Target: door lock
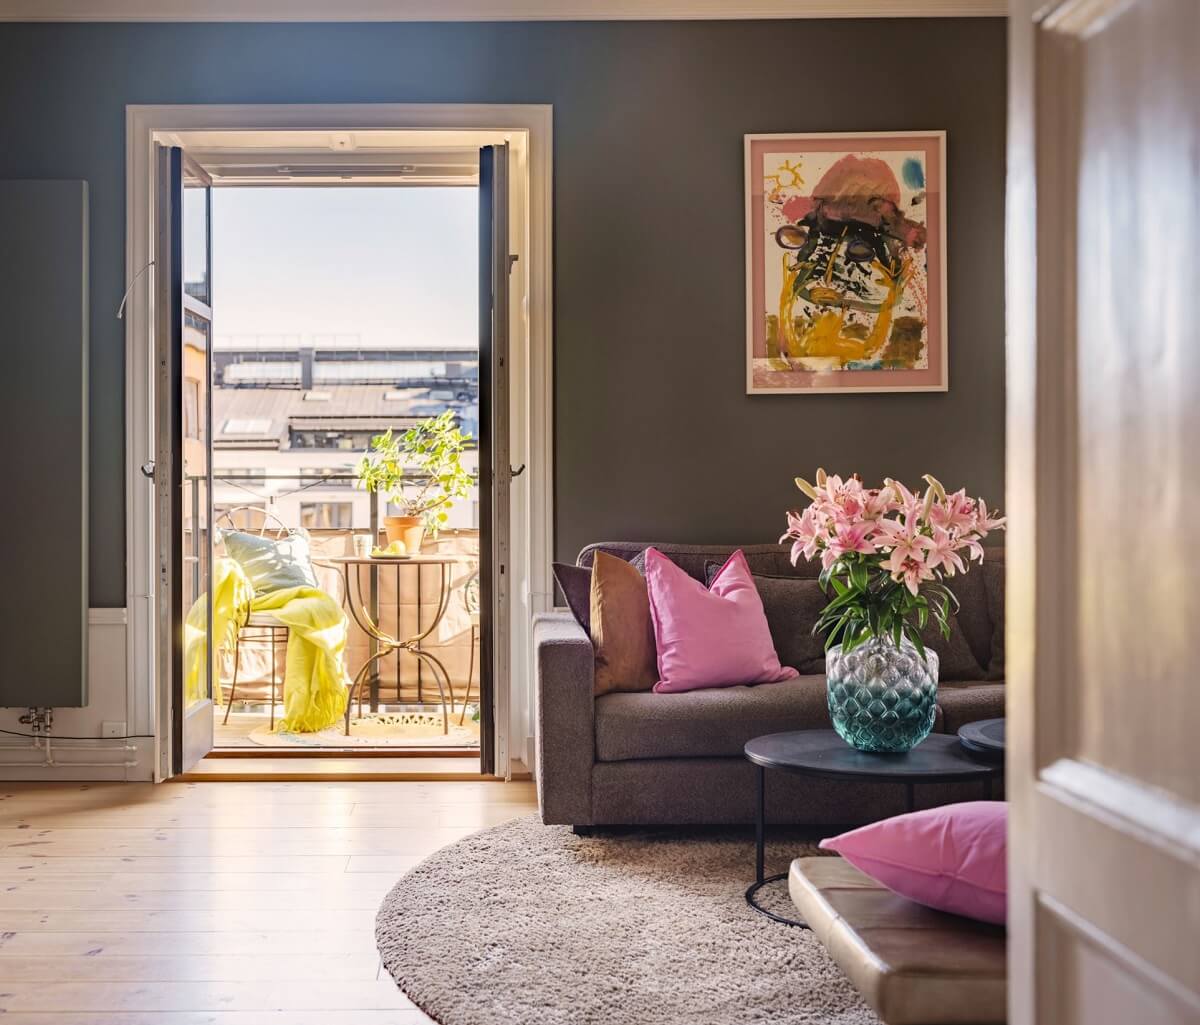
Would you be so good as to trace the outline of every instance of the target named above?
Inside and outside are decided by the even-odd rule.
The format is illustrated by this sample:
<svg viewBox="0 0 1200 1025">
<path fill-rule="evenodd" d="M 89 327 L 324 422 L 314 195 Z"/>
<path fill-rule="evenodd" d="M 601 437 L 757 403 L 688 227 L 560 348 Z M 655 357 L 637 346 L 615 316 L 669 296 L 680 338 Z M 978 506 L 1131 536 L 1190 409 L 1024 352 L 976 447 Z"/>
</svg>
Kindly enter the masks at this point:
<svg viewBox="0 0 1200 1025">
<path fill-rule="evenodd" d="M 522 463 L 519 467 L 514 468 L 510 466 L 510 479 L 515 479 L 522 475 L 526 468 L 526 464 Z"/>
<path fill-rule="evenodd" d="M 148 460 L 141 465 L 140 470 L 142 474 L 145 478 L 153 480 L 155 475 L 155 469 L 156 465 L 153 460 Z"/>
</svg>

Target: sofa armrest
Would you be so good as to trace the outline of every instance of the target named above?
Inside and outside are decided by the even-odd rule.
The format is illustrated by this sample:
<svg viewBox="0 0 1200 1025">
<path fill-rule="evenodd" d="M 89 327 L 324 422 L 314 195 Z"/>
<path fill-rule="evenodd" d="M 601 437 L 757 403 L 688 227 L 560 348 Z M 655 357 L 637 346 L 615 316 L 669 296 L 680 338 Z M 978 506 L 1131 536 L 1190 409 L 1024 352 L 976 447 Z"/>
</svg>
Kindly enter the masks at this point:
<svg viewBox="0 0 1200 1025">
<path fill-rule="evenodd" d="M 594 714 L 594 651 L 589 638 L 570 613 L 542 613 L 534 617 L 533 629 L 537 699 L 537 787 L 542 820 L 548 824 L 588 825 L 592 818 L 592 771 L 595 758 Z"/>
</svg>

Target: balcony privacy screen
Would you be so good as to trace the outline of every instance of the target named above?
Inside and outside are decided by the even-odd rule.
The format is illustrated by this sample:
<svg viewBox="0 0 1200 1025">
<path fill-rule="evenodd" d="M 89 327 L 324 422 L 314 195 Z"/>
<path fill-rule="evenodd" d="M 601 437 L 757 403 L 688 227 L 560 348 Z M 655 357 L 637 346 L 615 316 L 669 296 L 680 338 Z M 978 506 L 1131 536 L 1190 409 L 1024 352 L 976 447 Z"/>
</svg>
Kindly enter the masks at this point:
<svg viewBox="0 0 1200 1025">
<path fill-rule="evenodd" d="M 0 625 L 5 647 L 0 683 L 0 707 L 65 707 L 86 705 L 88 593 L 87 578 L 88 205 L 85 181 L 0 181 L 0 438 L 5 500 L 0 528 L 3 532 L 3 584 L 0 588 Z"/>
</svg>

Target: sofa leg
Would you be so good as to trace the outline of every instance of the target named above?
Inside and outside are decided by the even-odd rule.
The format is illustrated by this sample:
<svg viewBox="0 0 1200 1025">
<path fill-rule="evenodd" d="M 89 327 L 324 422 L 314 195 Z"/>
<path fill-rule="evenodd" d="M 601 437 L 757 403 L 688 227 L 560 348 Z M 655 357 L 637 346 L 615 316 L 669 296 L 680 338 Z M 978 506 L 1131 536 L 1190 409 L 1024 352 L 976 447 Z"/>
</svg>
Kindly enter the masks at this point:
<svg viewBox="0 0 1200 1025">
<path fill-rule="evenodd" d="M 574 825 L 571 827 L 574 834 L 581 837 L 589 837 L 593 835 L 594 831 L 593 827 L 589 825 Z"/>
</svg>

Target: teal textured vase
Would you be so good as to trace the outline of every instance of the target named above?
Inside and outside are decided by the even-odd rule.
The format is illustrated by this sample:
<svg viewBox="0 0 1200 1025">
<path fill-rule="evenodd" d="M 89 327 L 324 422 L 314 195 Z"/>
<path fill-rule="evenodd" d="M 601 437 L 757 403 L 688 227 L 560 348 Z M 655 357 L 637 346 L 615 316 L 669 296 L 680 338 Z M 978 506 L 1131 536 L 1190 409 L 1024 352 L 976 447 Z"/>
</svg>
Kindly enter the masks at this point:
<svg viewBox="0 0 1200 1025">
<path fill-rule="evenodd" d="M 826 657 L 828 706 L 834 729 L 851 746 L 866 752 L 904 753 L 929 736 L 935 719 L 938 670 L 938 654 L 927 647 L 925 660 L 906 638 L 898 648 L 889 638 L 875 637 L 843 655 L 840 644 L 830 648 Z"/>
</svg>

